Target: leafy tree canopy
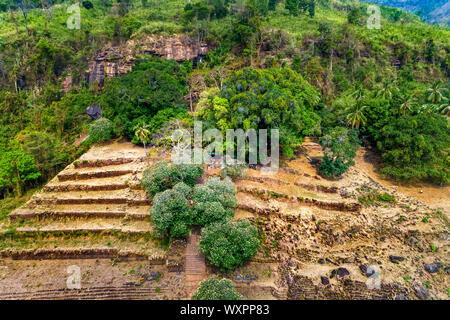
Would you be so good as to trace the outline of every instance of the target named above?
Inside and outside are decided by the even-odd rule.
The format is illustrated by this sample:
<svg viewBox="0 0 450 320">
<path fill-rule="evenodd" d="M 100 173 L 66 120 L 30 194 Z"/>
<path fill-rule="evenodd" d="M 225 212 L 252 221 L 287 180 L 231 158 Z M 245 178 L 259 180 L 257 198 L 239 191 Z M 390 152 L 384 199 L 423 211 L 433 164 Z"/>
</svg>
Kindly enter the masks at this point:
<svg viewBox="0 0 450 320">
<path fill-rule="evenodd" d="M 403 180 L 430 180 L 439 183 L 450 183 L 450 142 L 449 125 L 447 120 L 444 116 L 437 114 L 423 114 L 409 115 L 393 120 L 382 129 L 377 143 L 377 147 L 381 154 L 384 162 L 384 166 L 382 172 L 391 177 Z"/>
<path fill-rule="evenodd" d="M 166 161 L 161 161 L 143 171 L 142 184 L 147 191 L 153 196 L 159 192 L 162 192 L 173 187 L 180 182 L 184 182 L 187 186 L 193 187 L 197 180 L 203 175 L 203 171 L 202 167 L 198 165 L 178 164 L 173 164 Z"/>
<path fill-rule="evenodd" d="M 211 277 L 206 279 L 201 282 L 196 292 L 192 297 L 193 300 L 242 300 L 243 298 L 241 294 L 236 291 L 231 280 L 223 278 L 219 280 L 219 279 Z"/>
<path fill-rule="evenodd" d="M 214 89 L 202 94 L 198 107 L 197 115 L 211 126 L 216 127 L 224 132 L 228 129 L 280 129 L 280 142 L 286 156 L 293 156 L 292 148 L 301 143 L 304 136 L 320 133 L 320 119 L 313 109 L 318 106 L 320 98 L 316 90 L 296 72 L 288 68 L 274 68 L 266 70 L 261 70 L 250 68 L 245 68 L 232 74 L 224 83 L 222 90 Z"/>
<path fill-rule="evenodd" d="M 357 155 L 355 152 L 359 147 L 358 131 L 354 130 L 349 130 L 343 127 L 336 127 L 319 139 L 324 151 L 324 156 L 319 170 L 324 174 L 331 177 L 336 177 L 340 176 L 347 171 L 350 166 L 354 164 L 353 158 Z"/>
<path fill-rule="evenodd" d="M 260 242 L 257 228 L 250 224 L 249 220 L 241 220 L 237 221 L 230 221 L 223 223 L 212 224 L 202 229 L 200 244 L 200 249 L 212 264 L 226 271 L 230 271 L 235 267 L 240 266 L 254 256 L 260 245 Z"/>
</svg>

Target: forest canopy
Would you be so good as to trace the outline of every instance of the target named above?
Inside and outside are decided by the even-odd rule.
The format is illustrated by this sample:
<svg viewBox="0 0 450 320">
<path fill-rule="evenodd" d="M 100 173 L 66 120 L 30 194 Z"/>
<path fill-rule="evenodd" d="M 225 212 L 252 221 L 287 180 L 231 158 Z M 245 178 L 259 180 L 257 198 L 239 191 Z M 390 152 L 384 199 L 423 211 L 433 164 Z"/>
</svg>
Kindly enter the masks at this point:
<svg viewBox="0 0 450 320">
<path fill-rule="evenodd" d="M 81 29 L 69 29 L 67 25 L 69 1 L 0 0 L 0 162 L 20 162 L 22 169 L 2 170 L 0 189 L 3 196 L 17 195 L 45 183 L 89 148 L 93 139 L 85 139 L 93 121 L 86 113 L 86 108 L 98 103 L 111 130 L 101 138 L 124 136 L 136 143 L 152 144 L 153 134 L 168 133 L 176 127 L 174 119 L 189 129 L 194 119 L 206 121 L 205 129 L 215 126 L 222 130 L 229 128 L 279 129 L 282 155 L 292 158 L 306 135 L 319 140 L 338 127 L 357 132 L 361 144 L 374 150 L 382 161 L 382 174 L 404 181 L 430 181 L 441 184 L 448 183 L 449 125 L 450 30 L 446 26 L 426 24 L 418 16 L 398 9 L 381 6 L 381 30 L 366 28 L 368 3 L 345 0 L 324 1 L 320 0 L 271 1 L 197 0 L 188 4 L 183 0 L 132 0 L 128 1 L 94 0 L 80 2 Z M 85 74 L 98 51 L 104 48 L 126 47 L 130 39 L 136 46 L 128 51 L 134 55 L 137 44 L 150 35 L 165 37 L 183 35 L 208 45 L 208 53 L 196 61 L 175 61 L 147 55 L 135 57 L 133 69 L 125 75 L 89 85 Z M 337 170 L 345 172 L 347 164 Z"/>
</svg>

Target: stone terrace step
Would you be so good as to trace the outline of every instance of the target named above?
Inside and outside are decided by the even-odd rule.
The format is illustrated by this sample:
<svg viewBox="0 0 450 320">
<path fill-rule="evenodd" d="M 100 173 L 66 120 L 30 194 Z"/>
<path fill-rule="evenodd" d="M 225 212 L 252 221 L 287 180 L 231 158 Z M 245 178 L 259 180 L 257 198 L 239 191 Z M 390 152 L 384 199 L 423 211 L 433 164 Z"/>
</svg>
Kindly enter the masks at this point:
<svg viewBox="0 0 450 320">
<path fill-rule="evenodd" d="M 59 192 L 46 192 L 40 193 L 32 198 L 31 202 L 35 205 L 44 205 L 71 204 L 75 205 L 82 204 L 119 204 L 142 205 L 147 205 L 151 204 L 151 200 L 147 196 L 145 192 L 141 190 L 112 190 L 110 191 L 74 191 L 69 193 Z"/>
<path fill-rule="evenodd" d="M 151 228 L 146 229 L 140 229 L 123 227 L 113 226 L 107 226 L 85 225 L 87 226 L 73 227 L 59 227 L 53 226 L 39 227 L 20 227 L 16 229 L 15 234 L 44 234 L 61 235 L 66 234 L 89 233 L 114 234 L 119 233 L 133 235 L 143 235 L 151 233 Z"/>
<path fill-rule="evenodd" d="M 141 190 L 142 188 L 139 178 L 135 175 L 127 174 L 122 176 L 112 177 L 95 178 L 87 180 L 71 180 L 59 181 L 58 179 L 54 179 L 50 182 L 43 188 L 43 192 L 60 192 L 83 191 L 99 191 L 118 190 L 130 188 L 136 190 Z"/>
<path fill-rule="evenodd" d="M 75 160 L 73 164 L 76 169 L 82 168 L 88 168 L 101 167 L 117 165 L 123 164 L 127 164 L 133 162 L 141 162 L 146 161 L 147 157 L 143 156 L 145 157 L 136 157 L 124 158 L 106 159 L 88 160 L 80 159 L 76 161 Z"/>
<path fill-rule="evenodd" d="M 119 233 L 129 235 L 151 235 L 152 227 L 151 223 L 148 221 L 124 221 L 112 218 L 93 218 L 85 220 L 47 220 L 34 222 L 32 225 L 21 226 L 16 228 L 14 235 L 21 235 L 28 236 L 37 234 L 61 236 L 67 234 L 82 235 L 86 233 L 97 233 L 115 235 Z"/>
<path fill-rule="evenodd" d="M 241 188 L 245 188 L 249 189 L 251 188 L 265 190 L 269 192 L 296 197 L 313 198 L 319 200 L 330 201 L 328 200 L 343 202 L 348 201 L 343 198 L 337 192 L 330 192 L 328 193 L 313 185 L 306 187 L 298 183 L 291 184 L 287 185 L 279 184 L 281 183 L 258 181 L 259 178 L 250 180 L 244 179 L 239 180 L 236 185 L 238 189 Z"/>
<path fill-rule="evenodd" d="M 151 199 L 130 199 L 125 197 L 117 198 L 103 198 L 93 197 L 91 198 L 42 198 L 35 200 L 37 204 L 72 204 L 76 205 L 81 204 L 120 204 L 141 205 L 151 205 Z"/>
<path fill-rule="evenodd" d="M 52 219 L 69 218 L 128 218 L 136 220 L 144 220 L 150 216 L 149 211 L 151 207 L 142 206 L 138 208 L 121 210 L 107 209 L 91 209 L 87 208 L 85 209 L 76 207 L 78 208 L 68 209 L 64 209 L 62 210 L 57 208 L 45 209 L 32 209 L 22 208 L 16 210 L 9 215 L 10 219 L 14 220 L 18 219 L 29 220 L 37 218 L 41 219 L 48 218 Z"/>
<path fill-rule="evenodd" d="M 82 184 L 74 183 L 76 184 L 54 185 L 46 185 L 42 190 L 45 192 L 61 192 L 82 191 L 98 191 L 119 190 L 126 189 L 130 186 L 125 183 L 98 184 Z"/>
<path fill-rule="evenodd" d="M 319 199 L 313 198 L 305 197 L 282 193 L 277 192 L 270 189 L 253 187 L 252 185 L 248 186 L 238 185 L 236 189 L 237 193 L 243 193 L 262 199 L 268 200 L 270 199 L 278 201 L 285 201 L 295 203 L 301 206 L 313 206 L 324 209 L 330 210 L 350 212 L 359 212 L 361 209 L 361 204 L 356 202 L 349 201 L 344 199 L 337 201 L 317 200 Z M 241 209 L 245 209 L 242 206 Z"/>
<path fill-rule="evenodd" d="M 0 251 L 0 257 L 7 258 L 11 258 L 17 260 L 55 259 L 100 259 L 104 258 L 134 259 L 143 260 L 141 259 L 155 260 L 159 259 L 161 263 L 165 262 L 164 256 L 148 256 L 145 252 L 141 251 L 122 250 L 122 249 L 115 247 L 59 247 L 57 248 L 22 249 L 17 250 L 15 249 L 7 249 Z"/>
<path fill-rule="evenodd" d="M 84 180 L 98 178 L 111 177 L 115 177 L 124 175 L 129 174 L 135 172 L 135 170 L 129 169 L 119 169 L 115 170 L 102 170 L 82 172 L 72 171 L 66 172 L 64 171 L 57 175 L 58 181 L 79 180 Z"/>
<path fill-rule="evenodd" d="M 159 299 L 166 294 L 169 293 L 169 288 L 160 287 L 157 293 L 155 287 L 142 287 L 129 286 L 125 287 L 96 287 L 77 290 L 62 289 L 48 290 L 43 290 L 28 292 L 11 293 L 3 294 L 0 293 L 0 299 L 5 300 L 14 300 L 18 299 L 21 300 L 34 299 L 58 300 L 60 299 L 75 300 L 118 299 Z"/>
</svg>

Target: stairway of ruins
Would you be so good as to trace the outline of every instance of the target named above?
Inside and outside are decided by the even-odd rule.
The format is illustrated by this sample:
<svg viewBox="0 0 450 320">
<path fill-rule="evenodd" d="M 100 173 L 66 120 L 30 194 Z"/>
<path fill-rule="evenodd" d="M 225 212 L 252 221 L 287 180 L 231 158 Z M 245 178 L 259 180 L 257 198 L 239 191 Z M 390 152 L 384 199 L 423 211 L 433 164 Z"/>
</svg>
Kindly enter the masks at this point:
<svg viewBox="0 0 450 320">
<path fill-rule="evenodd" d="M 200 253 L 198 248 L 200 239 L 200 228 L 194 226 L 191 230 L 191 234 L 188 239 L 188 242 L 186 248 L 185 276 L 186 278 L 186 290 L 189 298 L 194 294 L 200 283 L 206 276 L 206 269 L 205 258 L 204 254 Z"/>
<path fill-rule="evenodd" d="M 6 237 L 0 256 L 15 256 L 15 258 L 67 258 L 72 256 L 95 257 L 118 257 L 123 256 L 144 258 L 149 257 L 161 258 L 165 251 L 152 245 L 151 237 L 152 227 L 148 218 L 151 202 L 145 191 L 141 189 L 140 180 L 143 170 L 150 164 L 143 149 L 126 142 L 116 143 L 94 146 L 88 152 L 68 166 L 36 194 L 22 207 L 10 213 L 10 229 L 14 230 L 13 235 Z M 21 244 L 22 239 L 33 239 L 25 245 Z"/>
<path fill-rule="evenodd" d="M 0 294 L 0 300 L 148 300 L 160 298 L 162 295 L 167 294 L 170 289 L 164 288 L 163 289 L 159 288 L 157 293 L 154 288 L 124 287 L 115 287 L 103 286 L 101 287 L 90 288 L 77 290 L 60 289 L 50 290 L 41 290 L 34 292 L 30 292 L 7 294 Z"/>
</svg>

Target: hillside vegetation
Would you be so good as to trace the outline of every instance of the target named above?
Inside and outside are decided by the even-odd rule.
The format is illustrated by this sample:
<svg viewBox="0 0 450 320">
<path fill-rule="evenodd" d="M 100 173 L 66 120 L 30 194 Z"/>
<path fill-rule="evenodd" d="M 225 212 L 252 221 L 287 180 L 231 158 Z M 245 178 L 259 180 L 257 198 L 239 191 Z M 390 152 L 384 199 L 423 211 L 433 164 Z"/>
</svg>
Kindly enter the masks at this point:
<svg viewBox="0 0 450 320">
<path fill-rule="evenodd" d="M 68 29 L 71 1 L 0 0 L 0 164 L 0 190 L 4 197 L 22 195 L 29 189 L 43 184 L 87 149 L 94 139 L 74 143 L 81 133 L 88 133 L 92 119 L 85 113 L 86 107 L 99 103 L 107 120 L 105 135 L 97 133 L 96 137 L 128 137 L 136 143 L 154 143 L 161 129 L 169 131 L 175 118 L 188 128 L 196 117 L 222 130 L 230 128 L 280 128 L 283 157 L 290 158 L 305 136 L 332 137 L 322 144 L 330 150 L 325 175 L 338 176 L 350 165 L 355 149 L 361 143 L 374 148 L 383 160 L 382 172 L 391 178 L 408 181 L 426 180 L 445 185 L 450 181 L 450 145 L 449 124 L 450 30 L 446 27 L 425 24 L 416 16 L 394 8 L 381 7 L 381 29 L 367 29 L 367 3 L 331 0 L 269 0 L 265 1 L 201 0 L 187 4 L 185 0 L 123 0 L 119 2 L 107 0 L 83 1 L 80 6 L 81 29 Z M 130 39 L 141 39 L 148 35 L 173 35 L 186 33 L 198 41 L 207 42 L 210 50 L 201 63 L 182 62 L 147 56 L 138 58 L 132 71 L 122 77 L 107 80 L 102 88 L 97 82 L 88 88 L 84 74 L 95 52 L 106 46 L 120 46 Z M 195 91 L 200 93 L 199 104 L 190 108 L 186 96 Z M 70 73 L 73 86 L 66 92 L 61 84 Z M 341 138 L 354 145 L 339 150 Z"/>
</svg>

